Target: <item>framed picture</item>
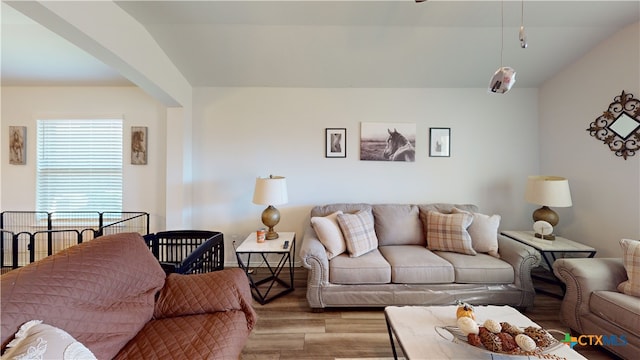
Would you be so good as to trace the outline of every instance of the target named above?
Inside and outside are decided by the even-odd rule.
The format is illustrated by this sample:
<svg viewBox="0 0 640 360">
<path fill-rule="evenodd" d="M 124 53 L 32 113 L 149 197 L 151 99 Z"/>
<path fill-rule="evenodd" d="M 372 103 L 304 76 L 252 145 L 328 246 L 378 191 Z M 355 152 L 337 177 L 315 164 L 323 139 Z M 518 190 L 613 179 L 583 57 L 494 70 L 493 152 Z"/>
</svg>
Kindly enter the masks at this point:
<svg viewBox="0 0 640 360">
<path fill-rule="evenodd" d="M 450 140 L 451 128 L 430 128 L 430 138 L 429 157 L 450 157 Z"/>
<path fill-rule="evenodd" d="M 10 164 L 19 165 L 26 165 L 26 126 L 9 126 L 9 144 Z"/>
<path fill-rule="evenodd" d="M 133 126 L 131 129 L 131 164 L 136 165 L 147 165 L 147 127 L 143 127 Z"/>
<path fill-rule="evenodd" d="M 360 152 L 360 160 L 373 161 L 390 161 L 415 162 L 416 123 L 379 123 L 361 122 Z"/>
<path fill-rule="evenodd" d="M 346 128 L 325 128 L 325 137 L 326 149 L 325 158 L 346 158 Z"/>
</svg>

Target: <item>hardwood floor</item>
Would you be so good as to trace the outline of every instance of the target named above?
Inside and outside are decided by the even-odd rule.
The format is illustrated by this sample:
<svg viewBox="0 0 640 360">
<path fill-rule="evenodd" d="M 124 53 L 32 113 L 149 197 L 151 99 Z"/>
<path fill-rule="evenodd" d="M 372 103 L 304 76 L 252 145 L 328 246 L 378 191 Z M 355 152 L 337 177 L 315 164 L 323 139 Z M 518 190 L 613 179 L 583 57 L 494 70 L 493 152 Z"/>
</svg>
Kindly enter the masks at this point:
<svg viewBox="0 0 640 360">
<path fill-rule="evenodd" d="M 254 300 L 254 305 L 259 317 L 257 324 L 249 339 L 241 356 L 241 360 L 303 360 L 307 359 L 320 360 L 333 360 L 337 358 L 377 358 L 392 359 L 392 353 L 383 312 L 383 308 L 368 309 L 328 309 L 321 313 L 313 313 L 306 302 L 306 268 L 295 268 L 295 291 L 262 306 Z M 560 299 L 541 294 L 536 297 L 533 309 L 524 313 L 541 326 L 568 332 L 567 328 L 561 324 L 558 318 Z M 596 347 L 581 347 L 576 346 L 576 350 L 588 359 L 616 359 L 613 355 Z"/>
</svg>

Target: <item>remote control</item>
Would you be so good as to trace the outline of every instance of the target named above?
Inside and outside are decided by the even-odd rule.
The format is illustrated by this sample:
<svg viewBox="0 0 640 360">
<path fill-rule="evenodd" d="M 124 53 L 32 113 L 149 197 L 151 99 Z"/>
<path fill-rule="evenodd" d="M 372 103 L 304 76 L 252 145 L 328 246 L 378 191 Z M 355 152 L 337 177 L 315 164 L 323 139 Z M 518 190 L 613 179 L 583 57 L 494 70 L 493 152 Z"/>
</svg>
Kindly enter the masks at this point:
<svg viewBox="0 0 640 360">
<path fill-rule="evenodd" d="M 290 241 L 286 240 L 283 245 L 283 249 L 287 249 L 289 246 L 289 242 Z"/>
</svg>

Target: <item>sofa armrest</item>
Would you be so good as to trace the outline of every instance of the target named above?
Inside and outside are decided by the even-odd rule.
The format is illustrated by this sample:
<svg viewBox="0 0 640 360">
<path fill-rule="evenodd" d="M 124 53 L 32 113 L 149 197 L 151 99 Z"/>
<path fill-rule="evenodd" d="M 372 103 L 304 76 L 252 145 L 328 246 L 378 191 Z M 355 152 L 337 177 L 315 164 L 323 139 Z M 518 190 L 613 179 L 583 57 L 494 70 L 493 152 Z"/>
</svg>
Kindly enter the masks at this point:
<svg viewBox="0 0 640 360">
<path fill-rule="evenodd" d="M 531 275 L 531 270 L 540 263 L 541 259 L 540 254 L 534 248 L 503 235 L 498 234 L 499 254 L 501 259 L 509 263 L 514 268 L 515 285 L 523 291 L 524 296 L 522 300 L 521 306 L 526 308 L 533 305 L 533 301 L 535 296 L 535 291 Z"/>
<path fill-rule="evenodd" d="M 244 312 L 249 330 L 253 329 L 258 316 L 252 306 L 252 297 L 247 277 L 241 269 L 233 268 L 209 273 L 184 275 L 178 274 L 170 274 L 166 279 L 165 286 L 161 289 L 155 305 L 154 318 L 159 319 L 164 318 L 235 310 Z"/>
<path fill-rule="evenodd" d="M 308 269 L 307 288 L 307 300 L 312 308 L 323 308 L 320 293 L 321 287 L 329 283 L 329 262 L 324 245 L 321 243 L 311 225 L 309 224 L 305 230 L 302 243 L 300 249 L 300 256 L 304 267 Z"/>
<path fill-rule="evenodd" d="M 626 280 L 627 280 L 627 275 L 621 258 L 563 258 L 555 261 L 553 265 L 553 270 L 555 274 L 566 286 L 566 291 L 561 306 L 561 320 L 572 329 L 582 333 L 581 317 L 589 313 L 589 299 L 592 292 L 604 290 L 607 291 L 617 291 L 617 285 Z"/>
<path fill-rule="evenodd" d="M 322 282 L 328 282 L 328 275 L 329 263 L 325 248 L 318 238 L 310 224 L 305 230 L 300 250 L 300 256 L 302 261 L 302 265 L 309 270 L 318 272 L 316 275 L 319 283 Z"/>
</svg>

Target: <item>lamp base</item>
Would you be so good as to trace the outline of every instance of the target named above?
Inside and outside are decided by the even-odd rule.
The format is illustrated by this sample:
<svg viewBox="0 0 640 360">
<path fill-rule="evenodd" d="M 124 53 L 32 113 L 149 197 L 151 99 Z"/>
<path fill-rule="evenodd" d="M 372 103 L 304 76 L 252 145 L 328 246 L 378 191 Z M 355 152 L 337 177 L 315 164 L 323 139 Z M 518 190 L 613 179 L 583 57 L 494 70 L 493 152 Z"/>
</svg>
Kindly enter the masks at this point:
<svg viewBox="0 0 640 360">
<path fill-rule="evenodd" d="M 270 228 L 267 232 L 265 238 L 267 240 L 273 240 L 279 238 L 279 234 L 277 232 L 273 231 L 273 228 Z"/>
<path fill-rule="evenodd" d="M 548 222 L 551 226 L 555 226 L 559 223 L 559 218 L 558 214 L 547 206 L 543 206 L 534 211 L 532 215 L 534 222 L 539 221 L 544 221 Z"/>
<path fill-rule="evenodd" d="M 271 240 L 276 239 L 279 237 L 278 233 L 274 231 L 274 226 L 278 224 L 280 220 L 280 215 L 279 210 L 271 205 L 270 205 L 263 211 L 261 219 L 264 225 L 268 227 L 268 230 L 265 237 L 266 240 Z"/>
<path fill-rule="evenodd" d="M 545 240 L 555 240 L 555 235 L 553 234 L 545 235 L 537 233 L 536 233 L 533 235 L 537 238 L 539 238 Z"/>
</svg>

